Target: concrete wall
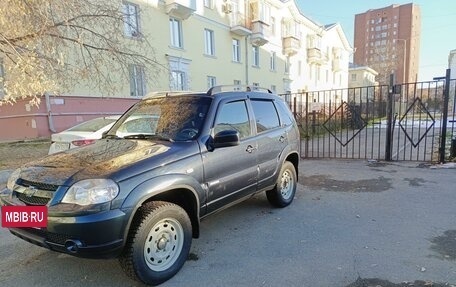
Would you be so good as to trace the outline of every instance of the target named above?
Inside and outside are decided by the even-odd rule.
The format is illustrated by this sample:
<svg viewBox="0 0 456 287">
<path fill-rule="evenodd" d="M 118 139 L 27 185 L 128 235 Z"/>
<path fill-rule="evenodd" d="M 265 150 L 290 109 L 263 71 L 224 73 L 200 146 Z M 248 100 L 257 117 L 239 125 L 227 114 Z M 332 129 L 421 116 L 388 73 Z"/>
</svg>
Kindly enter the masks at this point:
<svg viewBox="0 0 456 287">
<path fill-rule="evenodd" d="M 139 99 L 116 98 L 74 97 L 76 96 L 50 96 L 47 101 L 44 96 L 38 106 L 30 104 L 28 100 L 20 100 L 13 105 L 4 105 L 0 106 L 0 141 L 11 140 L 19 140 L 50 137 L 53 132 L 59 132 L 76 124 L 99 116 L 121 114 L 127 110 L 132 105 Z"/>
</svg>

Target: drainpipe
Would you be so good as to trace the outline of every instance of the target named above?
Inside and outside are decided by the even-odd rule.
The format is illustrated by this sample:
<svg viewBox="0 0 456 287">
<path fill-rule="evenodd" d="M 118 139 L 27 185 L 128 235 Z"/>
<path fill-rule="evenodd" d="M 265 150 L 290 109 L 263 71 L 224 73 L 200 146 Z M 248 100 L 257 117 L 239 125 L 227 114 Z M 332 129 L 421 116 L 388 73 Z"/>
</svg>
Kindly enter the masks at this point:
<svg viewBox="0 0 456 287">
<path fill-rule="evenodd" d="M 50 98 L 48 93 L 46 91 L 45 94 L 46 109 L 47 113 L 48 121 L 50 131 L 54 132 L 54 133 L 56 132 L 53 121 L 51 107 Z"/>
<path fill-rule="evenodd" d="M 248 39 L 250 38 L 250 35 L 246 35 L 245 38 L 245 73 L 245 82 L 248 87 L 249 83 L 249 63 L 248 59 L 249 53 Z"/>
</svg>

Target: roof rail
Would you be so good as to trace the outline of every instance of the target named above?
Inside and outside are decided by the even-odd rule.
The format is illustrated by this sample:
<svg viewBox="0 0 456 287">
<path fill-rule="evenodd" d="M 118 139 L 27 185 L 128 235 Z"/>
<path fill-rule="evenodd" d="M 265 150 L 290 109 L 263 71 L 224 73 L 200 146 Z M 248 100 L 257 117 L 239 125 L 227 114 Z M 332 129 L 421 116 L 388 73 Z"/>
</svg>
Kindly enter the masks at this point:
<svg viewBox="0 0 456 287">
<path fill-rule="evenodd" d="M 146 94 L 144 98 L 148 98 L 164 96 L 166 97 L 175 95 L 188 94 L 193 94 L 196 92 L 188 91 L 157 91 L 153 92 L 150 92 Z"/>
<path fill-rule="evenodd" d="M 210 96 L 221 92 L 234 91 L 244 91 L 248 92 L 253 91 L 263 91 L 272 94 L 272 91 L 269 89 L 256 86 L 242 85 L 220 85 L 218 86 L 214 86 L 210 88 L 207 92 L 207 95 Z"/>
</svg>

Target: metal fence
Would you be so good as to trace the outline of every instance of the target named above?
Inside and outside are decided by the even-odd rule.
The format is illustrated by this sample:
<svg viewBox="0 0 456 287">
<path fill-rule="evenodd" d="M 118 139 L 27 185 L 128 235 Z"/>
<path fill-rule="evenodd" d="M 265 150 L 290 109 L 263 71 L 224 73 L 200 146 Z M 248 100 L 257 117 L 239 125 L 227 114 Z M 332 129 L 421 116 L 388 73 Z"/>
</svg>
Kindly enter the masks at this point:
<svg viewBox="0 0 456 287">
<path fill-rule="evenodd" d="M 443 162 L 456 153 L 455 126 L 455 116 L 456 80 L 450 80 L 447 70 L 447 78 L 437 81 L 383 85 L 335 90 L 317 91 L 283 95 L 290 106 L 301 129 L 301 156 L 305 158 L 340 158 L 435 162 Z"/>
</svg>

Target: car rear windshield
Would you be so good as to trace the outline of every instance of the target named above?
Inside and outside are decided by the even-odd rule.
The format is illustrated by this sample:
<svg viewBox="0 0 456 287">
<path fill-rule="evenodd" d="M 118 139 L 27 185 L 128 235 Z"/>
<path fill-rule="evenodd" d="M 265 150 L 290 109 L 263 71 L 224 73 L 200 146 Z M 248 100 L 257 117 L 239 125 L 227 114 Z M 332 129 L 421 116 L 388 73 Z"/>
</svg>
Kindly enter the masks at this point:
<svg viewBox="0 0 456 287">
<path fill-rule="evenodd" d="M 71 128 L 67 130 L 70 131 L 90 132 L 94 132 L 114 122 L 115 120 L 116 119 L 106 118 L 97 118 L 82 123 Z"/>
</svg>

